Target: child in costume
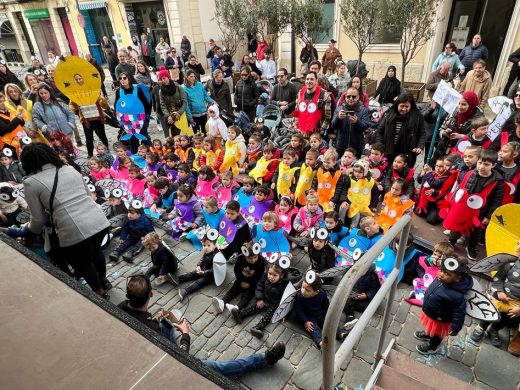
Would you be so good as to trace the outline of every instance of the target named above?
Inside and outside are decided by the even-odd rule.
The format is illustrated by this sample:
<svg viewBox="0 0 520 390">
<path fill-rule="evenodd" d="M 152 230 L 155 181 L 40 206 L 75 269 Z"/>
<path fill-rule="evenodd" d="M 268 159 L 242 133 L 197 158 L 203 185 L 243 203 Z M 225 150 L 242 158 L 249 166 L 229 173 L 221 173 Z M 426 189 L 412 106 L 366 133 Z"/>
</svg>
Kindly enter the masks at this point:
<svg viewBox="0 0 520 390">
<path fill-rule="evenodd" d="M 302 165 L 300 169 L 300 173 L 294 194 L 294 197 L 298 205 L 302 206 L 306 204 L 306 196 L 308 192 L 312 189 L 312 185 L 316 176 L 318 168 L 322 165 L 318 160 L 318 152 L 312 149 L 306 152 L 305 161 Z"/>
<path fill-rule="evenodd" d="M 114 147 L 115 154 L 115 158 L 113 158 L 113 163 L 111 164 L 111 168 L 113 169 L 117 169 L 120 164 L 119 159 L 121 157 L 130 157 L 132 154 L 123 143 L 119 142 L 116 142 L 113 147 Z"/>
<path fill-rule="evenodd" d="M 233 178 L 233 173 L 230 171 L 225 171 L 220 174 L 220 183 L 216 186 L 215 191 L 218 202 L 220 207 L 224 207 L 226 203 L 230 201 L 233 197 L 240 187 L 237 182 Z"/>
<path fill-rule="evenodd" d="M 125 156 L 120 156 L 115 159 L 113 167 L 110 171 L 110 175 L 116 180 L 120 181 L 122 183 L 128 181 L 128 168 L 132 165 L 132 161 L 129 157 Z"/>
<path fill-rule="evenodd" d="M 104 162 L 105 167 L 111 167 L 114 161 L 114 158 L 111 153 L 109 153 L 107 146 L 101 142 L 98 142 L 96 146 L 96 157 L 102 161 Z"/>
<path fill-rule="evenodd" d="M 256 303 L 244 309 L 232 308 L 231 313 L 235 321 L 240 324 L 246 317 L 251 316 L 260 312 L 265 312 L 259 321 L 250 331 L 255 337 L 262 338 L 264 333 L 263 329 L 270 323 L 273 316 L 280 303 L 284 291 L 288 283 L 287 274 L 286 270 L 275 263 L 271 264 L 258 283 L 255 292 Z"/>
<path fill-rule="evenodd" d="M 220 112 L 217 104 L 211 104 L 208 108 L 208 120 L 206 125 L 207 131 L 207 135 L 213 137 L 218 145 L 221 145 L 228 140 L 228 129 L 224 121 L 220 117 Z"/>
<path fill-rule="evenodd" d="M 337 185 L 342 175 L 342 173 L 337 164 L 338 154 L 334 149 L 329 149 L 323 156 L 323 163 L 322 167 L 318 168 L 317 173 L 313 181 L 312 187 L 317 193 L 319 203 L 323 208 L 325 212 L 328 211 L 334 210 L 335 206 L 333 199 L 337 193 L 342 191 L 337 191 Z"/>
<path fill-rule="evenodd" d="M 179 137 L 179 146 L 175 148 L 175 152 L 179 157 L 181 164 L 187 164 L 191 169 L 193 165 L 193 162 L 195 158 L 195 154 L 191 145 L 191 141 L 189 136 L 185 134 L 181 134 Z"/>
<path fill-rule="evenodd" d="M 379 226 L 386 232 L 404 215 L 410 215 L 413 209 L 414 203 L 409 197 L 405 182 L 400 178 L 395 178 L 389 192 L 385 194 L 380 213 L 377 217 L 376 220 Z"/>
<path fill-rule="evenodd" d="M 172 182 L 176 181 L 178 177 L 178 173 L 179 157 L 173 153 L 164 155 L 164 163 L 161 165 L 156 174 L 159 177 L 165 177 Z"/>
<path fill-rule="evenodd" d="M 204 201 L 204 207 L 202 208 L 202 212 L 206 225 L 213 229 L 218 229 L 221 221 L 225 214 L 225 210 L 218 207 L 217 199 L 213 196 L 208 196 Z M 202 232 L 202 229 L 206 229 L 206 226 L 196 229 L 191 230 L 185 238 L 190 239 L 196 251 L 202 248 L 201 242 L 198 236 L 198 233 Z"/>
<path fill-rule="evenodd" d="M 309 241 L 308 252 L 310 260 L 310 268 L 319 273 L 335 266 L 336 264 L 334 250 L 329 245 L 329 236 L 327 230 L 324 228 L 312 228 L 310 234 L 311 236 Z"/>
<path fill-rule="evenodd" d="M 357 161 L 356 154 L 356 150 L 353 148 L 347 148 L 344 152 L 344 153 L 340 161 L 340 168 L 343 174 L 348 175 L 350 175 L 354 166 Z"/>
<path fill-rule="evenodd" d="M 351 221 L 350 226 L 355 227 L 357 226 L 362 215 L 374 216 L 370 206 L 372 189 L 375 183 L 374 179 L 370 175 L 368 162 L 359 159 L 354 165 L 352 173 L 350 176 L 350 185 L 347 194 L 347 200 L 349 204 L 347 212 L 347 216 Z"/>
<path fill-rule="evenodd" d="M 293 221 L 295 217 L 298 212 L 298 208 L 294 204 L 292 200 L 289 196 L 284 196 L 280 199 L 280 203 L 275 206 L 275 212 L 278 216 L 284 230 L 287 234 L 291 234 Z"/>
<path fill-rule="evenodd" d="M 463 326 L 466 312 L 466 304 L 465 295 L 471 288 L 473 284 L 472 278 L 467 275 L 467 260 L 463 258 L 458 258 L 450 257 L 443 260 L 440 265 L 440 270 L 437 276 L 424 293 L 424 301 L 420 318 L 420 322 L 425 330 L 413 332 L 415 337 L 426 342 L 416 346 L 416 350 L 421 354 L 426 355 L 435 354 L 438 350 L 440 344 L 447 335 L 456 336 Z"/>
<path fill-rule="evenodd" d="M 98 181 L 104 179 L 109 179 L 111 178 L 110 171 L 102 166 L 102 162 L 99 158 L 95 157 L 91 157 L 89 161 L 90 161 L 90 176 L 95 180 L 93 181 Z M 0 162 L 2 162 L 3 158 L 0 154 Z M 0 172 L 0 175 L 2 175 L 2 172 Z M 3 162 L 2 165 L 3 167 Z M 2 169 L 1 167 L 0 170 Z"/>
<path fill-rule="evenodd" d="M 282 196 L 289 196 L 294 193 L 299 176 L 300 164 L 297 159 L 296 151 L 290 147 L 284 150 L 282 162 L 279 164 L 278 169 L 273 178 L 273 181 L 271 185 L 271 189 L 275 190 L 279 198 Z"/>
<path fill-rule="evenodd" d="M 168 215 L 168 223 L 172 228 L 171 236 L 177 240 L 181 234 L 193 229 L 197 229 L 201 225 L 203 218 L 202 209 L 198 200 L 193 191 L 192 187 L 185 185 L 181 185 L 177 190 L 176 197 L 173 210 Z"/>
<path fill-rule="evenodd" d="M 220 223 L 219 228 L 219 234 L 224 238 L 225 242 L 224 247 L 221 251 L 226 259 L 229 259 L 233 254 L 241 252 L 241 248 L 246 242 L 250 242 L 252 238 L 250 229 L 245 219 L 240 214 L 240 206 L 238 202 L 234 200 L 232 200 L 226 204 L 225 216 Z"/>
<path fill-rule="evenodd" d="M 150 211 L 153 213 L 157 213 L 161 215 L 170 213 L 173 208 L 174 204 L 175 191 L 176 187 L 175 187 L 174 183 L 170 183 L 166 178 L 160 177 L 155 182 L 153 186 L 160 194 L 158 199 L 150 207 Z"/>
<path fill-rule="evenodd" d="M 405 182 L 409 197 L 413 198 L 415 188 L 414 185 L 414 171 L 413 167 L 408 167 L 409 157 L 405 154 L 398 154 L 394 159 L 392 163 L 392 167 L 388 170 L 383 182 L 383 188 L 386 194 L 389 191 L 392 185 L 393 179 L 400 178 Z"/>
<path fill-rule="evenodd" d="M 324 214 L 324 221 L 321 227 L 325 227 L 327 229 L 329 236 L 329 240 L 333 245 L 337 246 L 342 239 L 348 234 L 348 228 L 344 226 L 340 219 L 339 214 L 334 211 L 329 211 Z"/>
<path fill-rule="evenodd" d="M 207 166 L 211 168 L 215 173 L 218 172 L 223 161 L 224 155 L 222 148 L 218 145 L 213 137 L 208 136 L 204 138 L 203 143 L 203 149 L 200 154 L 200 161 L 199 163 L 201 167 Z"/>
<path fill-rule="evenodd" d="M 137 198 L 142 199 L 144 195 L 144 191 L 146 183 L 146 178 L 141 173 L 141 169 L 136 165 L 131 165 L 128 170 L 128 180 L 126 184 L 126 188 L 129 194 L 129 198 L 132 199 Z"/>
<path fill-rule="evenodd" d="M 109 193 L 108 200 L 110 207 L 108 210 L 107 217 L 110 223 L 110 228 L 113 229 L 121 228 L 125 222 L 125 218 L 121 218 L 128 213 L 127 207 L 123 201 L 123 192 L 121 188 L 116 188 Z"/>
<path fill-rule="evenodd" d="M 329 146 L 327 142 L 326 141 L 322 139 L 321 135 L 318 133 L 312 133 L 309 138 L 309 142 L 310 150 L 314 151 L 318 153 L 318 155 L 317 159 L 321 156 L 327 151 Z"/>
<path fill-rule="evenodd" d="M 178 167 L 178 173 L 177 180 L 175 180 L 173 184 L 177 187 L 184 185 L 191 186 L 189 187 L 195 188 L 197 180 L 195 176 L 192 174 L 191 169 L 188 165 L 189 164 L 180 164 Z"/>
<path fill-rule="evenodd" d="M 408 237 L 402 263 L 402 280 L 400 275 L 400 281 L 409 285 L 413 285 L 413 280 L 424 275 L 423 267 L 419 263 L 419 259 L 425 254 L 415 248 L 414 241 L 414 236 L 410 233 Z M 399 249 L 400 243 L 400 239 L 398 235 L 394 240 L 393 245 L 393 249 L 396 256 Z"/>
<path fill-rule="evenodd" d="M 275 157 L 277 154 L 279 157 L 279 151 L 275 148 L 273 144 L 269 143 L 263 147 L 262 153 L 262 157 L 258 159 L 254 168 L 249 172 L 249 176 L 253 178 L 257 183 L 262 184 L 264 183 L 269 184 L 277 171 L 279 163 L 279 158 Z"/>
<path fill-rule="evenodd" d="M 432 255 L 428 257 L 424 256 L 419 257 L 419 264 L 424 270 L 424 276 L 413 279 L 413 291 L 410 292 L 407 302 L 422 307 L 424 299 L 424 293 L 431 283 L 436 277 L 438 273 L 440 264 L 442 260 L 448 257 L 452 257 L 454 253 L 454 248 L 449 242 L 444 241 L 436 244 L 434 247 Z"/>
<path fill-rule="evenodd" d="M 142 238 L 142 244 L 146 249 L 150 251 L 152 265 L 146 272 L 147 277 L 155 276 L 154 285 L 159 286 L 169 281 L 172 281 L 173 275 L 177 272 L 179 261 L 175 255 L 163 245 L 163 244 L 157 233 L 153 232 L 148 234 Z"/>
<path fill-rule="evenodd" d="M 268 259 L 274 258 L 270 256 L 283 254 L 287 255 L 290 251 L 290 246 L 284 230 L 281 226 L 278 216 L 274 211 L 268 211 L 263 214 L 261 226 L 255 225 L 252 231 L 255 243 L 259 243 L 262 256 Z"/>
<path fill-rule="evenodd" d="M 370 152 L 368 160 L 369 162 L 369 168 L 370 172 L 376 183 L 372 190 L 371 203 L 370 208 L 375 212 L 381 197 L 383 189 L 382 181 L 383 181 L 385 172 L 388 166 L 388 162 L 384 154 L 385 152 L 385 145 L 381 143 L 374 143 L 370 148 Z"/>
<path fill-rule="evenodd" d="M 195 187 L 195 193 L 201 201 L 211 196 L 215 195 L 215 190 L 218 185 L 219 178 L 216 176 L 214 171 L 208 166 L 202 166 L 198 173 L 198 178 L 197 183 Z"/>
<path fill-rule="evenodd" d="M 256 184 L 255 180 L 249 176 L 242 179 L 242 185 L 234 195 L 233 198 L 235 200 L 240 204 L 241 209 L 247 207 L 250 203 L 253 196 L 253 191 Z"/>
<path fill-rule="evenodd" d="M 310 233 L 310 229 L 314 227 L 317 228 L 323 223 L 323 210 L 319 204 L 317 196 L 313 194 L 309 194 L 307 197 L 307 202 L 305 206 L 299 209 L 298 213 L 295 218 L 293 225 L 295 232 L 296 237 L 308 237 Z"/>
<path fill-rule="evenodd" d="M 146 181 L 143 197 L 143 204 L 145 209 L 149 209 L 159 197 L 159 192 L 154 186 L 157 179 L 156 175 L 152 173 L 148 173 L 145 175 Z"/>
<path fill-rule="evenodd" d="M 325 291 L 322 289 L 323 281 L 319 275 L 312 271 L 308 271 L 306 274 L 300 290 L 296 294 L 294 308 L 298 322 L 302 324 L 313 340 L 318 348 L 321 348 L 322 330 L 326 314 L 329 307 L 329 300 Z"/>
<path fill-rule="evenodd" d="M 146 167 L 146 154 L 148 151 L 148 146 L 144 145 L 139 145 L 138 149 L 136 154 L 132 155 L 132 159 L 136 165 L 140 167 L 141 169 L 145 169 Z"/>
<path fill-rule="evenodd" d="M 263 146 L 262 144 L 262 140 L 259 135 L 252 134 L 249 139 L 247 150 L 247 155 L 246 159 L 243 164 L 239 169 L 239 173 L 249 173 L 256 166 L 257 162 L 262 156 L 262 150 Z"/>
<path fill-rule="evenodd" d="M 152 146 L 150 146 L 149 151 L 158 155 L 161 160 L 165 154 L 165 148 L 162 144 L 161 140 L 159 139 L 153 139 L 152 144 Z"/>
<path fill-rule="evenodd" d="M 504 195 L 502 204 L 515 203 L 520 203 L 520 192 L 518 188 L 520 181 L 520 165 L 518 164 L 520 159 L 520 143 L 514 141 L 503 145 L 499 153 L 500 160 L 497 166 L 498 170 L 502 173 L 504 180 Z"/>
<path fill-rule="evenodd" d="M 152 152 L 148 152 L 145 159 L 146 163 L 145 171 L 148 172 L 152 172 L 157 173 L 160 168 L 163 164 L 160 160 L 160 158 L 158 154 Z"/>
<path fill-rule="evenodd" d="M 5 183 L 0 183 L 0 225 L 8 227 L 14 225 L 19 226 L 19 223 L 16 219 L 17 215 L 24 210 L 28 210 L 28 205 L 24 198 L 20 195 L 18 190 L 14 186 L 9 183 L 3 182 Z"/>
<path fill-rule="evenodd" d="M 267 264 L 265 259 L 259 252 L 260 247 L 246 244 L 242 248 L 242 252 L 238 257 L 234 267 L 235 280 L 230 288 L 220 300 L 217 296 L 212 298 L 212 304 L 218 314 L 222 313 L 225 306 L 230 311 L 233 309 L 241 310 L 245 308 L 253 297 L 256 289 L 256 286 L 263 275 Z M 240 294 L 239 302 L 235 306 L 228 303 Z"/>
<path fill-rule="evenodd" d="M 479 146 L 483 149 L 487 149 L 491 147 L 492 143 L 491 139 L 487 137 L 487 133 L 489 125 L 489 122 L 485 116 L 479 116 L 471 120 L 470 131 L 467 135 L 462 136 L 462 138 L 459 138 L 455 146 L 449 150 L 452 153 L 456 153 L 460 156 L 463 156 L 464 151 L 469 145 L 475 146 Z"/>
<path fill-rule="evenodd" d="M 296 154 L 297 161 L 301 163 L 302 162 L 304 161 L 306 152 L 308 149 L 305 139 L 301 133 L 296 133 L 292 135 L 291 136 L 290 143 L 290 147 L 294 149 Z"/>
<path fill-rule="evenodd" d="M 255 188 L 254 191 L 253 196 L 248 206 L 240 210 L 242 214 L 249 224 L 251 228 L 262 220 L 264 213 L 273 209 L 273 200 L 268 198 L 273 195 L 271 191 L 266 185 L 262 185 Z"/>
<path fill-rule="evenodd" d="M 239 173 L 239 168 L 244 162 L 246 158 L 247 154 L 247 149 L 243 135 L 241 129 L 235 125 L 231 125 L 228 130 L 228 139 L 225 144 L 225 152 L 223 162 L 219 169 L 220 173 L 231 169 L 235 176 Z"/>
<path fill-rule="evenodd" d="M 198 134 L 193 136 L 193 147 L 192 149 L 195 157 L 193 163 L 192 169 L 196 172 L 200 169 L 201 165 L 200 166 L 200 161 L 201 155 L 204 149 L 203 148 L 203 139 L 204 139 L 200 134 L 199 136 Z"/>
</svg>

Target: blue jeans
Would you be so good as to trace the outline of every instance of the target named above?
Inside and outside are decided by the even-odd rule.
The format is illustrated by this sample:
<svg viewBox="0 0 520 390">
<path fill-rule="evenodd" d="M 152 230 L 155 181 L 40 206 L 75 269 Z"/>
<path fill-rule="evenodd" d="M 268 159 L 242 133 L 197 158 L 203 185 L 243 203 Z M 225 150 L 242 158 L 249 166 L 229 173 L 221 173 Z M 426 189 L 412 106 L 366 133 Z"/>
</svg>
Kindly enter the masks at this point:
<svg viewBox="0 0 520 390">
<path fill-rule="evenodd" d="M 161 323 L 159 323 L 160 327 L 161 334 L 167 338 L 173 343 L 176 343 L 176 340 L 175 327 L 168 328 L 168 327 Z"/>
<path fill-rule="evenodd" d="M 257 353 L 242 359 L 229 360 L 225 361 L 206 360 L 202 360 L 203 364 L 225 376 L 233 376 L 242 374 L 260 368 L 267 366 L 265 355 L 261 353 Z"/>
</svg>

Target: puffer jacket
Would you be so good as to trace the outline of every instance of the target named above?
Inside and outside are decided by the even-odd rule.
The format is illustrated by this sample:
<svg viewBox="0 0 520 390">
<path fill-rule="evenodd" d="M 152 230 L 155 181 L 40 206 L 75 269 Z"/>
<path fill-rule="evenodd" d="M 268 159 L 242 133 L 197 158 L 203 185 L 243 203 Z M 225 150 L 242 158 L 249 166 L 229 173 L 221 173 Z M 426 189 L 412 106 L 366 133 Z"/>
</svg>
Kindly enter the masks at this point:
<svg viewBox="0 0 520 390">
<path fill-rule="evenodd" d="M 506 293 L 508 297 L 516 300 L 520 300 L 520 261 L 517 260 L 514 264 L 508 263 L 503 265 L 494 276 L 491 286 L 494 291 L 498 292 L 502 292 Z"/>
<path fill-rule="evenodd" d="M 44 103 L 39 101 L 34 104 L 32 113 L 35 126 L 45 132 L 60 131 L 71 138 L 75 124 L 75 116 L 71 109 L 63 102 L 51 103 Z"/>
<path fill-rule="evenodd" d="M 488 56 L 488 48 L 481 43 L 477 47 L 473 47 L 471 43 L 459 52 L 459 57 L 461 61 L 463 66 L 467 69 L 472 69 L 474 62 L 479 59 L 487 60 Z"/>
<path fill-rule="evenodd" d="M 267 306 L 272 307 L 277 307 L 280 303 L 283 293 L 289 281 L 285 278 L 278 282 L 274 284 L 269 281 L 267 277 L 268 272 L 265 272 L 260 280 L 257 285 L 255 293 L 255 300 L 263 300 Z"/>
<path fill-rule="evenodd" d="M 444 323 L 451 323 L 451 328 L 453 332 L 459 332 L 464 323 L 466 308 L 465 294 L 470 290 L 473 285 L 472 277 L 463 277 L 460 281 L 449 284 L 444 284 L 437 278 L 433 281 L 427 289 L 424 295 L 423 312 L 431 319 Z"/>
<path fill-rule="evenodd" d="M 248 116 L 251 121 L 254 119 L 256 106 L 258 103 L 258 99 L 260 95 L 260 90 L 259 90 L 251 77 L 246 80 L 239 80 L 235 86 L 235 103 L 239 111 L 244 111 Z"/>
</svg>

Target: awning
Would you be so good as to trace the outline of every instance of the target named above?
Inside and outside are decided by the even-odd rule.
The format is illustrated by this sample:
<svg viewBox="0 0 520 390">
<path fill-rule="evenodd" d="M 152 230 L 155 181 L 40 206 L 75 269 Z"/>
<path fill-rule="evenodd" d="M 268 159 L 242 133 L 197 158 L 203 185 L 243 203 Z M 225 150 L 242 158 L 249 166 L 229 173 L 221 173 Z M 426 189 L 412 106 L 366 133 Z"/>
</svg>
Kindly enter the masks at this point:
<svg viewBox="0 0 520 390">
<path fill-rule="evenodd" d="M 82 10 L 90 10 L 94 9 L 105 8 L 106 6 L 107 1 L 105 0 L 103 1 L 96 1 L 80 2 L 79 5 L 79 9 Z"/>
</svg>

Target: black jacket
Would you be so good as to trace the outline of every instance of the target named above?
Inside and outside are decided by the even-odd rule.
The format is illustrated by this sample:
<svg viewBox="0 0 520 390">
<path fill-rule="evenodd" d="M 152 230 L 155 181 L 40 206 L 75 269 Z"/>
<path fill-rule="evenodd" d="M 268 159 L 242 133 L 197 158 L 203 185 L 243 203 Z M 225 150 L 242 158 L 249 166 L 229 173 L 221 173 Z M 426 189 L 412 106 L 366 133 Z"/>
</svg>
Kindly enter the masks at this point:
<svg viewBox="0 0 520 390">
<path fill-rule="evenodd" d="M 234 266 L 234 271 L 235 277 L 237 282 L 245 282 L 249 284 L 251 288 L 256 288 L 257 283 L 262 277 L 265 271 L 265 266 L 266 262 L 263 256 L 258 255 L 258 259 L 255 264 L 249 264 L 246 260 L 245 256 L 241 255 L 238 258 Z"/>
<path fill-rule="evenodd" d="M 248 114 L 249 119 L 252 120 L 254 119 L 256 107 L 258 103 L 258 99 L 260 95 L 260 91 L 257 87 L 253 79 L 250 77 L 246 80 L 240 80 L 236 83 L 235 88 L 235 96 L 234 101 L 236 106 L 239 111 L 243 111 Z"/>
<path fill-rule="evenodd" d="M 213 252 L 206 254 L 205 253 L 199 262 L 198 262 L 197 266 L 201 268 L 202 271 L 204 271 L 204 277 L 212 276 L 213 274 L 213 260 L 215 256 L 215 255 L 220 252 L 216 248 Z"/>
<path fill-rule="evenodd" d="M 152 319 L 151 313 L 137 310 L 129 306 L 129 300 L 125 300 L 118 305 L 118 307 L 139 321 L 147 326 L 151 329 L 155 331 L 160 332 L 160 323 Z"/>
<path fill-rule="evenodd" d="M 315 249 L 311 242 L 308 247 L 308 253 L 310 258 L 311 264 L 311 268 L 317 272 L 321 272 L 335 266 L 336 256 L 334 250 L 327 244 L 320 250 Z"/>
<path fill-rule="evenodd" d="M 221 251 L 226 259 L 229 259 L 233 254 L 241 252 L 241 247 L 247 242 L 253 241 L 252 240 L 251 232 L 248 224 L 246 222 L 236 233 L 233 241 L 225 248 L 221 250 Z M 243 217 L 239 215 L 238 219 L 243 219 Z"/>
<path fill-rule="evenodd" d="M 468 276 L 461 279 L 460 281 L 449 284 L 443 284 L 436 278 L 430 285 L 425 292 L 424 296 L 423 311 L 430 319 L 444 323 L 451 323 L 451 329 L 455 332 L 459 332 L 464 324 L 466 309 L 466 305 L 465 294 L 471 289 L 473 282 L 472 278 Z"/>
<path fill-rule="evenodd" d="M 165 275 L 169 273 L 173 273 L 177 271 L 179 261 L 176 256 L 166 249 L 164 245 L 160 244 L 158 248 L 155 251 L 151 252 L 151 259 L 154 266 L 159 266 L 159 275 Z"/>
<path fill-rule="evenodd" d="M 295 299 L 295 303 L 294 307 L 297 319 L 303 324 L 309 321 L 316 323 L 320 326 L 322 326 L 329 306 L 329 301 L 326 292 L 321 288 L 316 296 L 309 298 L 304 298 L 300 290 L 297 293 Z"/>
<path fill-rule="evenodd" d="M 359 159 L 364 148 L 364 132 L 373 124 L 371 123 L 367 109 L 360 103 L 355 113 L 357 119 L 356 123 L 351 123 L 351 122 L 348 116 L 342 119 L 339 118 L 339 113 L 341 110 L 348 111 L 347 107 L 343 105 L 339 107 L 335 110 L 331 124 L 331 128 L 334 130 L 336 137 L 336 149 L 341 156 L 345 150 L 350 147 L 354 148 L 356 151 L 356 155 Z"/>
<path fill-rule="evenodd" d="M 267 276 L 267 272 L 265 272 L 260 280 L 257 285 L 255 292 L 255 300 L 263 300 L 267 306 L 273 307 L 277 307 L 280 303 L 283 293 L 289 281 L 285 278 L 280 281 L 280 282 L 273 284 L 268 280 Z"/>
<path fill-rule="evenodd" d="M 368 301 L 371 301 L 378 291 L 380 287 L 379 279 L 375 271 L 375 267 L 376 266 L 372 265 L 365 275 L 364 275 L 358 280 L 354 286 L 352 291 L 358 293 L 364 293 L 367 295 Z"/>
<path fill-rule="evenodd" d="M 426 134 L 424 128 L 424 118 L 418 110 L 411 110 L 408 115 L 401 117 L 392 107 L 383 118 L 378 127 L 376 134 L 376 141 L 385 144 L 386 154 L 392 156 L 403 153 L 411 156 L 411 150 L 415 148 L 424 148 L 426 138 Z M 403 122 L 397 142 L 395 144 L 395 127 L 398 120 Z"/>
</svg>

